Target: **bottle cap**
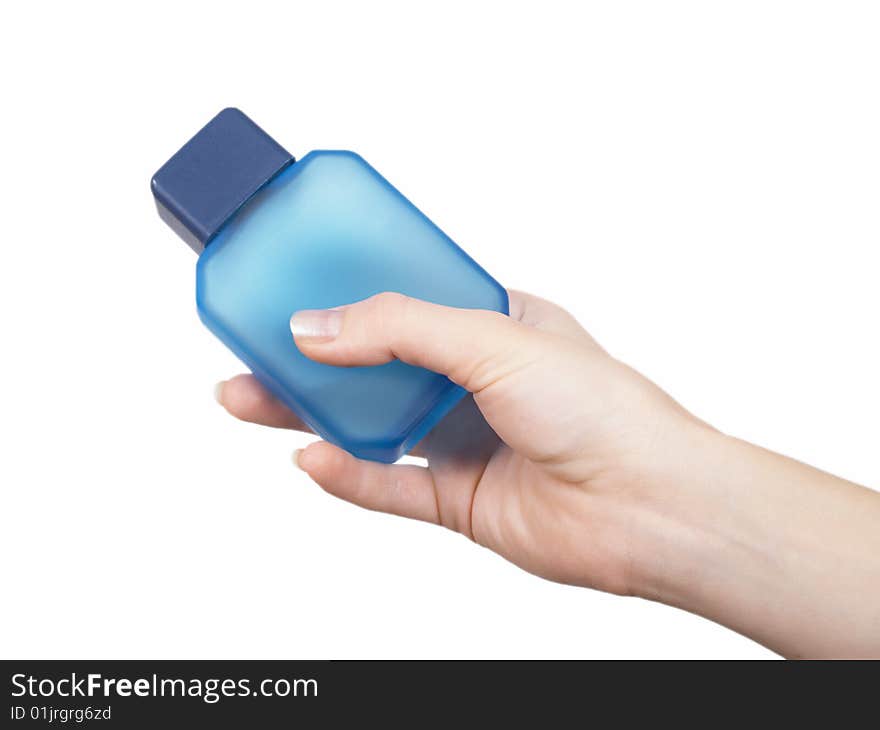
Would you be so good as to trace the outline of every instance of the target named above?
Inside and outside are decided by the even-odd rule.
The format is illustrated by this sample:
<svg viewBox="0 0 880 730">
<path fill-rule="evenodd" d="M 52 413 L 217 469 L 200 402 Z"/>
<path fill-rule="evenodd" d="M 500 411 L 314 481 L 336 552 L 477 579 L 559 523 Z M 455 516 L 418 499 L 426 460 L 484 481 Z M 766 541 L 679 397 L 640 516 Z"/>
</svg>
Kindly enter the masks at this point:
<svg viewBox="0 0 880 730">
<path fill-rule="evenodd" d="M 261 188 L 279 172 L 295 161 L 293 157 L 241 111 L 234 108 L 226 108 L 219 113 L 156 172 L 152 179 L 151 186 L 160 216 L 186 243 L 199 253 L 224 224 Z"/>
</svg>

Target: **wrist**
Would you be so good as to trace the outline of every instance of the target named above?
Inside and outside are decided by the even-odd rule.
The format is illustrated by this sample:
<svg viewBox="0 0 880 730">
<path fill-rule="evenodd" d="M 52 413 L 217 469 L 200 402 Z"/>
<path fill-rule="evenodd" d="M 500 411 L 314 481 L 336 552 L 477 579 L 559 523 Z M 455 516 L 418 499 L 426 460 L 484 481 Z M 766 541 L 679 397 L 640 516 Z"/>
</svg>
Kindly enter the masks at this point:
<svg viewBox="0 0 880 730">
<path fill-rule="evenodd" d="M 635 595 L 704 614 L 703 604 L 715 581 L 730 580 L 739 567 L 761 559 L 760 548 L 749 534 L 753 531 L 747 512 L 737 508 L 735 479 L 733 475 L 739 442 L 693 418 L 670 432 L 656 457 L 631 482 L 627 491 L 634 502 L 631 506 L 631 592 Z"/>
<path fill-rule="evenodd" d="M 860 656 L 879 651 L 875 633 L 869 641 L 857 631 L 841 631 L 841 616 L 848 616 L 843 626 L 869 626 L 878 619 L 872 602 L 845 599 L 860 595 L 880 577 L 880 534 L 876 529 L 880 515 L 880 502 L 875 493 L 737 439 L 698 425 L 680 434 L 683 457 L 661 461 L 641 489 L 635 520 L 641 527 L 633 541 L 632 593 L 695 613 L 733 629 L 786 656 Z"/>
</svg>

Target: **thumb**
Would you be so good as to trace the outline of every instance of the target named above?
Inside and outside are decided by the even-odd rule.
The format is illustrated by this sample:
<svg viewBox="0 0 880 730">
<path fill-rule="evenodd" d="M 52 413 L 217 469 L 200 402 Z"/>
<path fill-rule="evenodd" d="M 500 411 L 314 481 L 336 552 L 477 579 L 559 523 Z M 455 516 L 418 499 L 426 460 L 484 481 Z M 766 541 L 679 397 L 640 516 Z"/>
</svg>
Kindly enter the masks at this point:
<svg viewBox="0 0 880 730">
<path fill-rule="evenodd" d="M 443 374 L 469 391 L 477 393 L 527 362 L 535 330 L 497 312 L 483 310 L 454 308 L 430 303 L 395 293 L 383 293 L 357 303 L 330 310 L 304 310 L 294 313 L 289 323 L 298 349 L 309 358 L 328 364 L 340 366 L 379 365 L 395 359 Z"/>
</svg>

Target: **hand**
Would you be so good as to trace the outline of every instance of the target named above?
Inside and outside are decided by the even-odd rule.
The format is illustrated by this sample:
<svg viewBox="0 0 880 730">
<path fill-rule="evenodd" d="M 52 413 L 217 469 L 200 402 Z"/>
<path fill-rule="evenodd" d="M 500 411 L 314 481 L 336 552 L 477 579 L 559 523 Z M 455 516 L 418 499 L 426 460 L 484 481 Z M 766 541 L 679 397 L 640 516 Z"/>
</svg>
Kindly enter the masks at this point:
<svg viewBox="0 0 880 730">
<path fill-rule="evenodd" d="M 336 311 L 300 312 L 291 319 L 297 345 L 307 357 L 337 366 L 376 365 L 397 358 L 446 375 L 471 393 L 419 445 L 414 454 L 427 458 L 428 467 L 381 464 L 359 460 L 325 442 L 314 443 L 297 455 L 298 465 L 329 493 L 365 507 L 436 523 L 458 531 L 530 571 L 550 579 L 621 593 L 636 593 L 641 567 L 633 561 L 640 552 L 633 516 L 647 475 L 674 450 L 686 431 L 701 426 L 651 382 L 609 356 L 566 311 L 548 302 L 519 292 L 510 293 L 511 317 L 491 312 L 447 308 L 387 293 Z M 303 429 L 302 423 L 263 389 L 252 376 L 241 375 L 223 384 L 221 402 L 236 417 L 261 424 Z"/>
<path fill-rule="evenodd" d="M 414 453 L 427 459 L 428 467 L 364 462 L 325 442 L 315 442 L 296 455 L 297 464 L 328 492 L 364 507 L 444 525 L 493 550 L 527 570 L 553 580 L 661 601 L 716 620 L 788 656 L 880 656 L 880 494 L 721 434 L 691 415 L 650 381 L 608 355 L 569 314 L 549 302 L 517 292 L 510 293 L 511 316 L 434 305 L 395 294 L 382 294 L 337 310 L 297 312 L 290 320 L 297 347 L 311 359 L 339 366 L 377 365 L 396 358 L 446 375 L 471 393 L 420 443 Z M 304 430 L 304 425 L 248 375 L 240 375 L 218 386 L 218 399 L 233 416 L 260 424 Z"/>
</svg>

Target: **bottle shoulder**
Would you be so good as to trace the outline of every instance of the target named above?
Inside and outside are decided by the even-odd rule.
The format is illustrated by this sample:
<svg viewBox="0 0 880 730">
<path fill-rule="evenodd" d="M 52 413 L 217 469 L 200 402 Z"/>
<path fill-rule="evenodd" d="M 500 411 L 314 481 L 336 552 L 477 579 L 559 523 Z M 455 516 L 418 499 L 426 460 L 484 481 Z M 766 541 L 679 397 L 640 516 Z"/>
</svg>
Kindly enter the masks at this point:
<svg viewBox="0 0 880 730">
<path fill-rule="evenodd" d="M 336 149 L 317 149 L 309 152 L 291 166 L 292 170 L 298 167 L 300 172 L 304 171 L 308 167 L 316 163 L 322 166 L 337 163 L 354 163 L 368 168 L 373 169 L 365 159 L 358 153 L 352 150 Z"/>
</svg>

